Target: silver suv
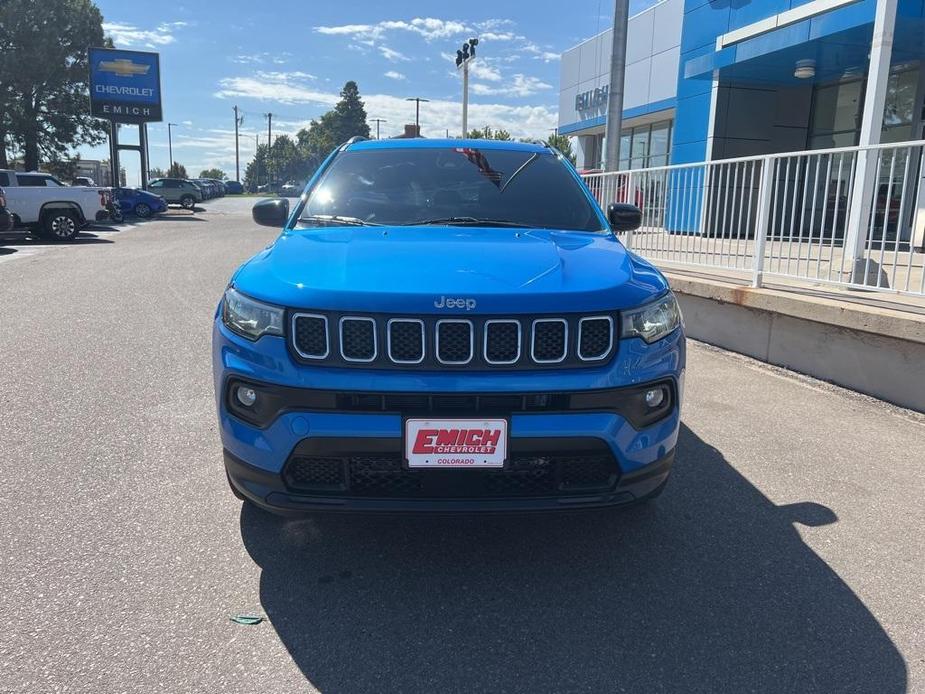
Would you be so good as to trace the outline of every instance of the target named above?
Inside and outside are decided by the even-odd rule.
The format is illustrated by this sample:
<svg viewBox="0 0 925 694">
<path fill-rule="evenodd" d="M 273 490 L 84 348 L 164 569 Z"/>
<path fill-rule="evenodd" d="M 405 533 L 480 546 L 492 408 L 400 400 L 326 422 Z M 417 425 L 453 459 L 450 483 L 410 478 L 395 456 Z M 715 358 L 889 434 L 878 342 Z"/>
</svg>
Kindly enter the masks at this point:
<svg viewBox="0 0 925 694">
<path fill-rule="evenodd" d="M 188 180 L 176 178 L 161 178 L 149 182 L 147 190 L 164 198 L 168 204 L 179 204 L 185 209 L 193 210 L 196 204 L 203 201 L 202 189 L 194 183 Z"/>
</svg>

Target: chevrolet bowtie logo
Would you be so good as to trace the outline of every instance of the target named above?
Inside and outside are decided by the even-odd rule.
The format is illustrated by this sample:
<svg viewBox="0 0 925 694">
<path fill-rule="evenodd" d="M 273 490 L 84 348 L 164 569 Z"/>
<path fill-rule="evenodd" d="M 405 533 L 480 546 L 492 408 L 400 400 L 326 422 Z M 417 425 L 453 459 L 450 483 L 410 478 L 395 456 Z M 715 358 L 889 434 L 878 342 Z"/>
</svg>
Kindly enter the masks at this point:
<svg viewBox="0 0 925 694">
<path fill-rule="evenodd" d="M 152 65 L 134 63 L 131 59 L 115 59 L 110 61 L 101 61 L 99 65 L 99 70 L 105 72 L 110 72 L 120 76 L 146 75 L 149 71 Z"/>
</svg>

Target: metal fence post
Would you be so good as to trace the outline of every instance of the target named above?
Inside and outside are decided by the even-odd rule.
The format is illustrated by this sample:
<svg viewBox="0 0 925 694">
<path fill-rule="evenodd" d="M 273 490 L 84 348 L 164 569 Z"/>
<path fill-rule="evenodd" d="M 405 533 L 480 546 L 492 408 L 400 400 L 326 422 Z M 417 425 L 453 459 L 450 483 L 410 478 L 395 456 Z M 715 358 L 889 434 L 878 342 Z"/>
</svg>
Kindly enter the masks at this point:
<svg viewBox="0 0 925 694">
<path fill-rule="evenodd" d="M 773 179 L 773 173 L 775 166 L 775 160 L 770 157 L 765 157 L 762 161 L 759 189 L 758 207 L 756 218 L 753 264 L 753 275 L 752 286 L 759 289 L 762 285 L 763 270 L 766 242 L 769 228 Z"/>
<path fill-rule="evenodd" d="M 629 198 L 623 201 L 634 206 L 636 203 L 636 197 L 634 187 L 634 178 L 632 173 L 627 173 L 625 192 L 625 196 Z M 632 249 L 633 231 L 631 230 L 627 232 L 624 244 L 627 249 Z M 643 225 L 644 223 L 644 212 L 643 214 Z"/>
</svg>

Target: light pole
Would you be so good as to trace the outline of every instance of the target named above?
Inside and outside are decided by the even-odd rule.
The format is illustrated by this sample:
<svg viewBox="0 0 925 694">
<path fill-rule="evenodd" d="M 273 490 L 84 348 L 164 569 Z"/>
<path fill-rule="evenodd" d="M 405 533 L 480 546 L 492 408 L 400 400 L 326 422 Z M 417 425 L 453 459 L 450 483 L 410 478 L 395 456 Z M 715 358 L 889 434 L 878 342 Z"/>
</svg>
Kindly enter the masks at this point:
<svg viewBox="0 0 925 694">
<path fill-rule="evenodd" d="M 456 63 L 457 69 L 462 68 L 463 74 L 462 118 L 462 136 L 464 139 L 467 135 L 468 113 L 468 88 L 469 62 L 475 58 L 476 52 L 476 47 L 479 42 L 478 38 L 470 38 L 457 52 Z"/>
<path fill-rule="evenodd" d="M 385 123 L 389 122 L 385 119 L 379 118 L 370 119 L 376 124 L 376 139 L 379 140 L 380 138 L 380 123 Z"/>
<path fill-rule="evenodd" d="M 168 172 L 168 176 L 171 176 L 171 171 L 174 167 L 174 162 L 172 152 L 172 127 L 180 127 L 176 124 L 168 122 L 168 138 L 169 156 L 170 164 Z"/>
<path fill-rule="evenodd" d="M 420 130 L 419 118 L 420 108 L 420 103 L 427 103 L 430 101 L 427 99 L 416 97 L 411 98 L 406 98 L 406 101 L 412 101 L 416 102 L 416 112 L 415 123 L 416 137 L 421 137 Z"/>
<path fill-rule="evenodd" d="M 606 151 L 604 165 L 606 171 L 614 171 L 618 170 L 620 141 L 622 126 L 623 95 L 625 72 L 627 35 L 629 11 L 629 0 L 615 0 L 614 22 L 612 40 L 610 78 L 605 136 Z"/>
</svg>

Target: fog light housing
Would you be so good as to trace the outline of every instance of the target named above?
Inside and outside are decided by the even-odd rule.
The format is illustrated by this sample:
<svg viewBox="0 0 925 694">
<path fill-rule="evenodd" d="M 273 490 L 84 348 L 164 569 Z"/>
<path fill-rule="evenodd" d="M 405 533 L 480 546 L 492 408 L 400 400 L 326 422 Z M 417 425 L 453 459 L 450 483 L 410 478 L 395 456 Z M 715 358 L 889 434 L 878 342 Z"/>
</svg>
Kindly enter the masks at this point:
<svg viewBox="0 0 925 694">
<path fill-rule="evenodd" d="M 238 386 L 235 390 L 235 397 L 240 404 L 245 407 L 252 407 L 256 402 L 257 398 L 257 394 L 255 390 L 247 386 Z"/>
<path fill-rule="evenodd" d="M 647 406 L 651 409 L 659 408 L 665 400 L 667 396 L 666 390 L 663 385 L 655 388 L 650 389 L 645 392 L 644 399 Z"/>
</svg>

